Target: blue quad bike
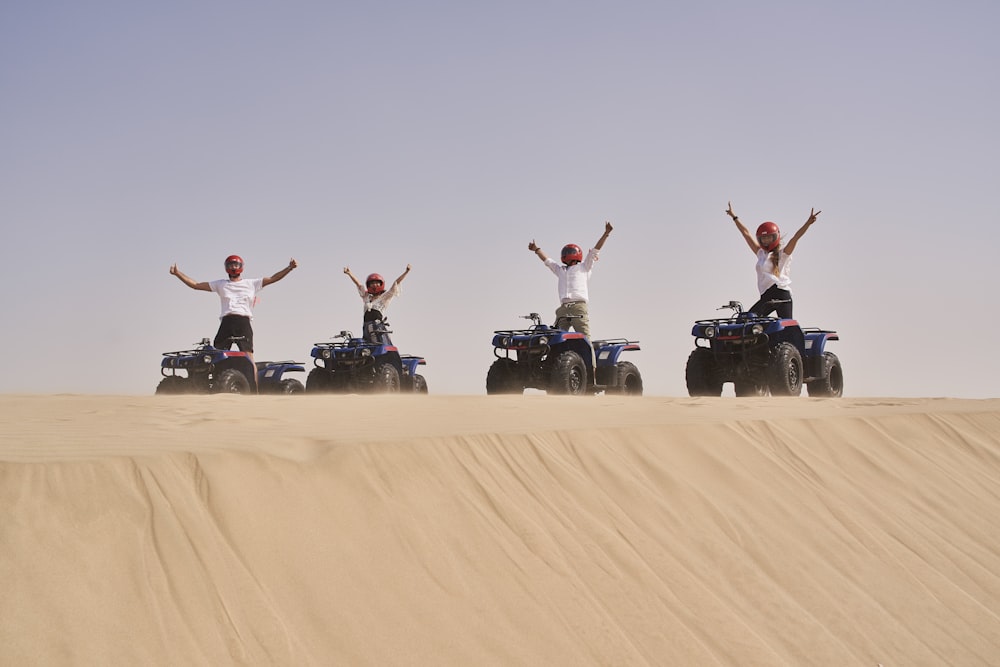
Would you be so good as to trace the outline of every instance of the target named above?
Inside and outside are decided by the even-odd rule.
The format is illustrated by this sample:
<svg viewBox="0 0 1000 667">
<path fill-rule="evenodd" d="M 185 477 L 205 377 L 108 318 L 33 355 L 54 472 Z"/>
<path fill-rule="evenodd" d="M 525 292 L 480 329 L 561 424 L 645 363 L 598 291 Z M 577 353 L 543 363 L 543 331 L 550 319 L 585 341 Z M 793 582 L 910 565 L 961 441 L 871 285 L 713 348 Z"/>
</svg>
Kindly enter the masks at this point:
<svg viewBox="0 0 1000 667">
<path fill-rule="evenodd" d="M 488 370 L 486 381 L 487 395 L 510 394 L 522 394 L 526 388 L 539 389 L 551 394 L 578 395 L 599 393 L 642 396 L 643 382 L 638 369 L 631 362 L 620 360 L 622 352 L 640 349 L 638 342 L 625 339 L 613 339 L 590 341 L 581 333 L 563 330 L 542 324 L 540 316 L 535 312 L 521 317 L 534 323 L 529 329 L 495 331 L 492 341 L 496 358 Z"/>
<path fill-rule="evenodd" d="M 378 321 L 370 324 L 370 330 L 365 338 L 357 338 L 349 331 L 342 331 L 333 338 L 333 342 L 315 343 L 311 353 L 315 366 L 307 376 L 306 391 L 310 393 L 401 393 L 428 394 L 428 386 L 425 378 L 418 373 L 419 366 L 426 365 L 425 359 L 418 356 L 400 354 L 389 338 L 388 322 Z"/>
<path fill-rule="evenodd" d="M 816 328 L 802 328 L 796 320 L 757 316 L 752 312 L 744 312 L 739 301 L 731 301 L 717 310 L 731 309 L 731 317 L 696 321 L 691 333 L 695 338 L 695 348 L 688 357 L 686 368 L 686 384 L 690 396 L 720 396 L 724 383 L 733 382 L 736 397 L 775 396 L 799 396 L 804 383 L 810 397 L 839 397 L 843 396 L 843 371 L 838 356 L 826 350 L 827 342 L 840 339 L 836 331 Z"/>
<path fill-rule="evenodd" d="M 253 362 L 251 356 L 245 352 L 215 348 L 208 338 L 203 338 L 196 348 L 164 353 L 161 363 L 161 373 L 163 377 L 155 390 L 155 394 L 204 394 L 208 393 L 263 394 L 296 394 L 304 392 L 305 388 L 299 380 L 284 376 L 290 372 L 304 372 L 304 366 L 299 362 L 290 361 L 270 362 Z"/>
</svg>

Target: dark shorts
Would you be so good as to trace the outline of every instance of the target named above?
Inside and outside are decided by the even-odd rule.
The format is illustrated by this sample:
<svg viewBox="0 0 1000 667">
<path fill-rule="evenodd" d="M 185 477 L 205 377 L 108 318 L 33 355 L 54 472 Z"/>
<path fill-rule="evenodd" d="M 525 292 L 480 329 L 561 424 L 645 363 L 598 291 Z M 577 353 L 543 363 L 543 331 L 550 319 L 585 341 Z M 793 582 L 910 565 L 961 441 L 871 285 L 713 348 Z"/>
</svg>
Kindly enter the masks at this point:
<svg viewBox="0 0 1000 667">
<path fill-rule="evenodd" d="M 250 317 L 235 315 L 226 315 L 222 319 L 213 344 L 215 348 L 229 350 L 235 342 L 239 350 L 251 353 L 253 352 L 253 332 Z"/>
</svg>

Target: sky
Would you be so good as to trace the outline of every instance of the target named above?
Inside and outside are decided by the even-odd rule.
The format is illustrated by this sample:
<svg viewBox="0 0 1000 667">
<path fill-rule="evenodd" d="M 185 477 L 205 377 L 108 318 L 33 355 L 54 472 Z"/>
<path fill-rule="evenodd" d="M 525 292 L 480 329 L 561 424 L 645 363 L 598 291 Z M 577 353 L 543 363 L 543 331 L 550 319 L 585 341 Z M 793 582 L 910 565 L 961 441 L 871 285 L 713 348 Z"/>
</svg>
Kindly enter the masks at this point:
<svg viewBox="0 0 1000 667">
<path fill-rule="evenodd" d="M 725 213 L 728 201 L 748 227 L 774 220 L 789 238 L 815 209 L 823 212 L 795 249 L 792 271 L 795 317 L 805 326 L 836 329 L 847 396 L 976 398 L 998 396 L 1000 307 L 998 295 L 1000 107 L 999 4 L 989 1 L 701 2 L 697 3 L 568 1 L 454 2 L 67 2 L 45 1 L 0 5 L 0 261 L 3 265 L 0 393 L 151 394 L 160 378 L 160 356 L 216 334 L 220 299 L 186 287 L 168 272 L 172 263 L 197 281 L 221 279 L 226 255 L 243 255 L 246 277 L 270 276 L 295 258 L 300 268 L 263 291 L 254 316 L 256 358 L 307 361 L 313 344 L 344 330 L 360 331 L 362 303 L 343 269 L 393 278 L 413 266 L 387 316 L 401 352 L 426 357 L 423 373 L 433 394 L 484 394 L 493 330 L 522 327 L 531 311 L 551 322 L 558 300 L 556 279 L 526 247 L 533 240 L 552 256 L 567 242 L 592 247 L 608 220 L 615 226 L 590 280 L 591 329 L 595 337 L 639 340 L 642 350 L 627 354 L 643 375 L 646 396 L 686 396 L 684 372 L 694 320 L 722 315 L 721 303 L 756 301 L 755 259 Z"/>
</svg>

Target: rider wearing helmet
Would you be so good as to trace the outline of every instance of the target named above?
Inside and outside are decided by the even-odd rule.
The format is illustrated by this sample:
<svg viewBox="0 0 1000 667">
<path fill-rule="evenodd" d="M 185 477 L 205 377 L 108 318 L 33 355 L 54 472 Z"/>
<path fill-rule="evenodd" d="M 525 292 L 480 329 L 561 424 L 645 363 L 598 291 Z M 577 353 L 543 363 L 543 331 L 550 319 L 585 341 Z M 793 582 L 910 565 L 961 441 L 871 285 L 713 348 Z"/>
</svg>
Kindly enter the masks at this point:
<svg viewBox="0 0 1000 667">
<path fill-rule="evenodd" d="M 256 304 L 258 292 L 268 285 L 280 280 L 298 266 L 293 257 L 286 267 L 269 277 L 249 279 L 242 278 L 244 263 L 239 255 L 230 255 L 225 259 L 224 267 L 229 279 L 222 279 L 209 282 L 197 282 L 180 271 L 175 263 L 170 268 L 170 274 L 176 276 L 185 284 L 195 290 L 216 292 L 220 298 L 221 304 L 220 325 L 213 344 L 216 348 L 229 350 L 234 341 L 241 351 L 253 352 L 252 308 Z"/>
<path fill-rule="evenodd" d="M 801 237 L 816 220 L 821 211 L 811 210 L 809 217 L 805 223 L 784 246 L 782 246 L 780 228 L 773 222 L 768 221 L 759 225 L 755 235 L 751 235 L 749 231 L 739 220 L 734 212 L 730 203 L 726 212 L 732 219 L 748 244 L 757 257 L 756 272 L 760 298 L 749 310 L 759 317 L 765 317 L 774 311 L 780 319 L 789 319 L 793 318 L 793 307 L 792 296 L 789 288 L 791 283 L 790 274 L 791 255 Z"/>
<path fill-rule="evenodd" d="M 605 231 L 593 248 L 584 256 L 580 245 L 568 244 L 563 247 L 561 253 L 562 264 L 548 257 L 533 240 L 528 246 L 558 278 L 558 290 L 561 304 L 556 311 L 556 327 L 568 331 L 571 327 L 589 338 L 588 283 L 594 264 L 599 259 L 599 252 L 613 229 L 611 222 L 605 222 Z"/>
<path fill-rule="evenodd" d="M 389 344 L 388 334 L 376 332 L 377 327 L 375 323 L 383 321 L 385 313 L 391 301 L 401 293 L 401 283 L 412 269 L 409 263 L 405 270 L 392 284 L 388 290 L 385 289 L 385 282 L 381 274 L 373 273 L 368 275 L 363 285 L 354 275 L 348 267 L 344 267 L 344 272 L 355 284 L 364 303 L 364 309 L 363 328 L 365 332 L 365 338 L 371 342 Z"/>
</svg>

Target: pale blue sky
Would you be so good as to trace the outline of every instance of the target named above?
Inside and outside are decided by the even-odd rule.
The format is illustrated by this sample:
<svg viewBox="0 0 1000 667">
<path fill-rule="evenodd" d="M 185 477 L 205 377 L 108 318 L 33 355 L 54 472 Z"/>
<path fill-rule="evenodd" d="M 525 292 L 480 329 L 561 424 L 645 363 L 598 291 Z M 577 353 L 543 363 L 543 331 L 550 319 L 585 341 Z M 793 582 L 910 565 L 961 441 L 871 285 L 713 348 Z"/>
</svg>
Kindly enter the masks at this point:
<svg viewBox="0 0 1000 667">
<path fill-rule="evenodd" d="M 848 396 L 997 396 L 1000 354 L 988 351 L 1000 326 L 997 278 L 1000 86 L 999 6 L 994 2 L 553 2 L 484 3 L 180 2 L 162 4 L 102 1 L 5 3 L 0 10 L 0 259 L 3 264 L 0 392 L 151 393 L 158 381 L 160 353 L 215 335 L 219 307 L 216 295 L 189 290 L 167 272 L 173 262 L 196 280 L 220 279 L 225 255 L 242 254 L 248 276 L 269 275 L 295 257 L 301 268 L 264 291 L 255 318 L 258 357 L 307 360 L 310 347 L 342 329 L 359 330 L 362 306 L 342 268 L 395 278 L 409 262 L 414 268 L 388 315 L 402 352 L 425 355 L 432 393 L 483 394 L 492 330 L 523 325 L 518 316 L 536 310 L 550 320 L 557 303 L 555 279 L 526 248 L 531 239 L 553 254 L 565 243 L 594 244 L 608 219 L 616 226 L 590 282 L 594 336 L 639 338 L 643 349 L 631 357 L 644 376 L 647 395 L 683 396 L 691 324 L 730 299 L 755 301 L 754 258 L 725 214 L 727 200 L 750 226 L 772 219 L 790 236 L 814 207 L 824 212 L 796 249 L 793 273 L 796 316 L 805 325 L 838 329 Z"/>
</svg>

